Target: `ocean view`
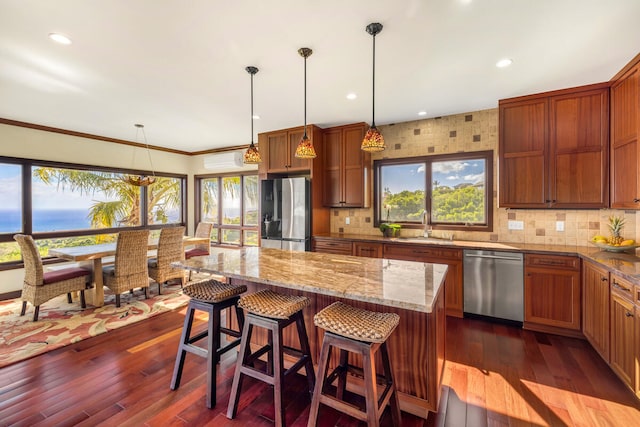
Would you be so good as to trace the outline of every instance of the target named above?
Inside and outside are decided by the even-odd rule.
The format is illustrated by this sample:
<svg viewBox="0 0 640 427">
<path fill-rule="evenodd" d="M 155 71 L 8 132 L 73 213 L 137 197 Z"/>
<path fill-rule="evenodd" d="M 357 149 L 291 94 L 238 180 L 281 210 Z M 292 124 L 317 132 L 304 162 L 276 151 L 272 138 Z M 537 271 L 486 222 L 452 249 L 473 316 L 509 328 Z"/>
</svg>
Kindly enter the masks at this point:
<svg viewBox="0 0 640 427">
<path fill-rule="evenodd" d="M 37 210 L 33 212 L 33 230 L 42 232 L 47 231 L 59 231 L 75 229 L 86 229 L 90 228 L 90 221 L 87 210 Z M 0 233 L 6 233 L 15 232 L 21 230 L 21 223 L 22 219 L 19 211 L 14 211 L 0 210 Z"/>
</svg>

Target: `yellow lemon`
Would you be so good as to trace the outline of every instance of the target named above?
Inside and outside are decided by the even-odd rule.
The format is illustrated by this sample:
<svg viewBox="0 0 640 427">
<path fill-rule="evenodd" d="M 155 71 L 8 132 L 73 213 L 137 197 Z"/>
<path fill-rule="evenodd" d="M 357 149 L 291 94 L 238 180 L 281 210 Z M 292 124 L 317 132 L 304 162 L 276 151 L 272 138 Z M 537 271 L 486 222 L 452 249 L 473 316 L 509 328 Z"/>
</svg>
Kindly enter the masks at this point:
<svg viewBox="0 0 640 427">
<path fill-rule="evenodd" d="M 592 241 L 597 242 L 603 241 L 606 242 L 606 237 L 599 235 L 595 235 L 592 239 Z"/>
<path fill-rule="evenodd" d="M 620 243 L 621 246 L 629 246 L 634 244 L 636 242 L 632 239 L 627 239 Z"/>
</svg>

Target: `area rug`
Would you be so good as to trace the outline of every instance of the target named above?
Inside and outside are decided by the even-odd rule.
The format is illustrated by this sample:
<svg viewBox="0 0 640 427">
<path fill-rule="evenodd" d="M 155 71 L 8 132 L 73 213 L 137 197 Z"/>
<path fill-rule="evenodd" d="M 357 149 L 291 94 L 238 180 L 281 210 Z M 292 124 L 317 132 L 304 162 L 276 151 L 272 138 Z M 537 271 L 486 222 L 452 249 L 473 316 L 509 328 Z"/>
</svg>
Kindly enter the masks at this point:
<svg viewBox="0 0 640 427">
<path fill-rule="evenodd" d="M 0 368 L 19 361 L 131 324 L 147 319 L 162 313 L 180 308 L 188 303 L 189 297 L 183 295 L 179 284 L 164 286 L 161 295 L 157 295 L 158 289 L 154 283 L 148 290 L 149 299 L 144 299 L 144 294 L 138 289 L 133 294 L 127 293 L 121 295 L 121 308 L 116 308 L 114 295 L 105 290 L 105 306 L 97 308 L 89 305 L 83 311 L 78 300 L 69 305 L 66 295 L 59 296 L 41 305 L 38 321 L 32 322 L 34 308 L 28 303 L 26 315 L 20 316 L 22 301 L 18 299 L 0 301 Z"/>
</svg>

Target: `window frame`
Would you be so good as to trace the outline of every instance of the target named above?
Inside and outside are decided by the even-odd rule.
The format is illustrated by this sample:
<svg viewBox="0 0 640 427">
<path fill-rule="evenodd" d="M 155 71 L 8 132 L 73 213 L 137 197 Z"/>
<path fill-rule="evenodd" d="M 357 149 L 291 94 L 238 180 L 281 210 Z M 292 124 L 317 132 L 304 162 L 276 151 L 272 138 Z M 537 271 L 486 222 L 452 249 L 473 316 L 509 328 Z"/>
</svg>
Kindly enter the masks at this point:
<svg viewBox="0 0 640 427">
<path fill-rule="evenodd" d="M 22 166 L 21 174 L 22 178 L 22 202 L 23 222 L 21 231 L 6 233 L 0 233 L 0 242 L 14 242 L 13 236 L 18 233 L 30 235 L 36 240 L 108 234 L 113 234 L 125 230 L 145 229 L 154 230 L 169 226 L 185 226 L 187 215 L 187 175 L 172 173 L 92 165 L 42 160 L 23 158 L 0 156 L 0 163 L 17 164 Z M 181 205 L 180 212 L 181 218 L 179 222 L 173 222 L 169 224 L 147 224 L 147 191 L 146 187 L 141 187 L 141 215 L 142 223 L 138 226 L 116 227 L 96 229 L 84 229 L 33 233 L 32 176 L 31 172 L 34 167 L 48 167 L 62 169 L 69 169 L 139 175 L 148 175 L 155 174 L 156 176 L 181 179 Z M 0 271 L 23 267 L 23 261 L 0 262 Z M 54 259 L 47 257 L 43 260 Z"/>
<path fill-rule="evenodd" d="M 211 243 L 218 246 L 236 247 L 240 247 L 244 246 L 245 240 L 245 231 L 255 231 L 259 237 L 260 228 L 259 220 L 257 225 L 250 226 L 244 224 L 244 191 L 245 177 L 250 176 L 257 176 L 258 196 L 259 198 L 260 184 L 260 180 L 257 171 L 241 171 L 211 174 L 194 175 L 195 187 L 195 215 L 196 223 L 202 221 L 202 184 L 205 179 L 218 179 L 218 223 L 214 223 L 212 232 Z M 240 177 L 240 215 L 241 221 L 240 225 L 226 224 L 222 224 L 222 212 L 223 206 L 221 194 L 222 192 L 222 179 L 226 177 Z M 222 243 L 222 238 L 223 230 L 231 230 L 238 231 L 240 235 L 240 240 L 239 244 L 227 243 Z"/>
<path fill-rule="evenodd" d="M 421 163 L 425 163 L 425 205 L 427 212 L 427 225 L 434 230 L 467 231 L 474 231 L 493 232 L 494 191 L 493 186 L 493 174 L 494 154 L 493 150 L 455 153 L 410 157 L 374 160 L 374 205 L 374 227 L 378 227 L 383 222 L 380 216 L 381 191 L 381 167 L 391 165 L 397 165 Z M 486 224 L 477 224 L 469 225 L 462 223 L 435 223 L 431 222 L 432 184 L 432 164 L 436 162 L 451 161 L 477 160 L 478 159 L 485 160 L 485 212 Z M 404 221 L 397 223 L 408 229 L 421 229 L 426 226 L 420 221 Z"/>
</svg>

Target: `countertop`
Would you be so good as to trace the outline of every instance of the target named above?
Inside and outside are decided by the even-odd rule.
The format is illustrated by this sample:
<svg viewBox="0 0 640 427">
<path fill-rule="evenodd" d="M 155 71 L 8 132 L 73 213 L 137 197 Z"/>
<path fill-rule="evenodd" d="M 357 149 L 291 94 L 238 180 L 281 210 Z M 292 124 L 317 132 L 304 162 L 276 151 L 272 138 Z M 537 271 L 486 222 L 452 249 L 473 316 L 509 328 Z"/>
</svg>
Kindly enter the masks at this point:
<svg viewBox="0 0 640 427">
<path fill-rule="evenodd" d="M 508 243 L 477 241 L 455 240 L 412 238 L 388 238 L 381 236 L 331 233 L 314 236 L 320 238 L 343 239 L 357 241 L 403 244 L 422 245 L 463 249 L 481 249 L 507 251 L 531 253 L 565 255 L 572 255 L 597 263 L 612 272 L 620 275 L 636 283 L 640 283 L 640 257 L 635 255 L 635 251 L 623 252 L 612 252 L 604 251 L 594 246 L 545 245 L 537 244 Z"/>
<path fill-rule="evenodd" d="M 229 278 L 246 280 L 252 282 L 383 305 L 427 313 L 431 312 L 433 303 L 443 283 L 447 271 L 448 265 L 417 262 L 348 256 L 309 252 L 299 252 L 253 247 L 245 247 L 238 249 L 212 248 L 209 257 L 196 257 L 171 264 L 190 270 L 223 275 Z"/>
</svg>

